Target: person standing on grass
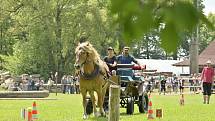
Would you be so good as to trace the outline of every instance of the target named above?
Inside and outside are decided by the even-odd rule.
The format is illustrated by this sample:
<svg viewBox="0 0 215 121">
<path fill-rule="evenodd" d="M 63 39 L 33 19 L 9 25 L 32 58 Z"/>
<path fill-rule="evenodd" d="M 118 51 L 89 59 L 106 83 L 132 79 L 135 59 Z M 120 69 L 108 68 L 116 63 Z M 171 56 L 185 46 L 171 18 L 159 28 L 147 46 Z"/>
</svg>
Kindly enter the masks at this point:
<svg viewBox="0 0 215 121">
<path fill-rule="evenodd" d="M 189 78 L 189 82 L 191 87 L 190 88 L 190 92 L 194 91 L 194 86 L 193 88 L 194 84 L 194 78 L 193 80 L 194 74 L 191 74 Z"/>
<path fill-rule="evenodd" d="M 179 81 L 179 84 L 180 94 L 183 94 L 184 90 L 184 85 L 185 81 L 182 77 Z"/>
<path fill-rule="evenodd" d="M 67 90 L 67 82 L 66 75 L 64 75 L 61 80 L 62 87 L 62 91 L 64 95 L 65 94 Z"/>
<path fill-rule="evenodd" d="M 206 65 L 203 69 L 201 75 L 201 79 L 203 83 L 203 103 L 206 104 L 206 100 L 208 105 L 210 101 L 211 92 L 212 90 L 212 86 L 214 81 L 214 70 L 211 64 L 211 62 L 209 59 L 206 63 Z"/>
<path fill-rule="evenodd" d="M 160 93 L 159 93 L 160 95 L 163 91 L 165 96 L 166 88 L 166 76 L 161 80 L 160 85 Z"/>
<path fill-rule="evenodd" d="M 193 79 L 195 88 L 194 86 L 194 93 L 197 93 L 198 92 L 198 88 L 195 86 L 198 86 L 199 83 L 197 74 L 194 74 Z"/>
</svg>

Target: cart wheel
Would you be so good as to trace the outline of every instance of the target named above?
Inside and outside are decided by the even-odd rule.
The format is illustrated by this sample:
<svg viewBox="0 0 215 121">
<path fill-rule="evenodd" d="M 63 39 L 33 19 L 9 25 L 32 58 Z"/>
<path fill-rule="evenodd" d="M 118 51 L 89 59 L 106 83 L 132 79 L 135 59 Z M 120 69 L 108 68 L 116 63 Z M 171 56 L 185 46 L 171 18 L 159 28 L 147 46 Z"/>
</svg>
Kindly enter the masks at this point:
<svg viewBox="0 0 215 121">
<path fill-rule="evenodd" d="M 104 111 L 107 112 L 109 111 L 109 108 L 108 101 L 105 101 L 103 105 Z"/>
<path fill-rule="evenodd" d="M 121 107 L 125 108 L 127 103 L 126 102 L 125 98 L 122 98 L 120 102 Z"/>
<path fill-rule="evenodd" d="M 139 96 L 139 106 L 138 104 L 139 108 L 139 112 L 141 113 L 143 113 L 147 112 L 148 108 L 148 97 L 146 94 L 145 96 L 143 95 L 141 96 Z"/>
<path fill-rule="evenodd" d="M 129 114 L 133 114 L 134 110 L 134 101 L 132 97 L 130 97 L 129 99 L 128 97 L 127 104 L 127 112 L 125 113 Z"/>
<path fill-rule="evenodd" d="M 93 105 L 91 100 L 89 99 L 87 99 L 87 103 L 86 112 L 89 116 L 93 111 Z"/>
</svg>

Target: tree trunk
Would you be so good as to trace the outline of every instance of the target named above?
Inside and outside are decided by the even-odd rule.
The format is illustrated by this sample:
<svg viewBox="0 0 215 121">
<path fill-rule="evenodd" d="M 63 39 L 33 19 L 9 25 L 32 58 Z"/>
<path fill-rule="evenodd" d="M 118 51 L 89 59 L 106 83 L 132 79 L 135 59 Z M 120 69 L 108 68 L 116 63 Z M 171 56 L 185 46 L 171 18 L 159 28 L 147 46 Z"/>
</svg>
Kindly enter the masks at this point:
<svg viewBox="0 0 215 121">
<path fill-rule="evenodd" d="M 177 52 L 178 51 L 174 52 L 172 58 L 173 56 L 173 60 L 177 60 Z"/>
<path fill-rule="evenodd" d="M 56 37 L 57 53 L 56 52 L 57 56 L 57 60 L 56 71 L 58 72 L 58 76 L 57 80 L 58 78 L 57 82 L 60 83 L 60 81 L 62 74 L 63 67 L 61 66 L 63 66 L 62 61 L 62 51 L 61 53 L 62 47 L 62 41 L 61 43 L 62 35 L 62 30 L 61 15 L 61 11 L 60 6 L 61 5 L 57 4 L 56 15 L 55 19 L 56 21 L 56 28 L 55 33 Z"/>
<path fill-rule="evenodd" d="M 190 74 L 196 74 L 194 73 L 198 74 L 199 73 L 198 58 L 198 48 L 199 32 L 199 25 L 197 25 L 196 30 L 196 31 L 193 35 L 192 39 L 191 39 L 190 54 Z M 195 0 L 194 3 L 195 4 L 197 9 L 198 9 L 199 4 L 198 0 Z"/>
<path fill-rule="evenodd" d="M 0 40 L 1 40 L 0 43 L 0 55 L 3 51 L 3 30 L 1 25 L 1 29 Z M 2 66 L 3 64 L 2 58 L 0 58 L 0 70 L 4 69 L 3 68 Z"/>
<path fill-rule="evenodd" d="M 147 43 L 146 51 L 147 59 L 151 58 L 150 57 L 149 52 L 149 41 L 150 41 L 148 37 L 146 37 L 147 41 L 146 45 Z"/>
</svg>

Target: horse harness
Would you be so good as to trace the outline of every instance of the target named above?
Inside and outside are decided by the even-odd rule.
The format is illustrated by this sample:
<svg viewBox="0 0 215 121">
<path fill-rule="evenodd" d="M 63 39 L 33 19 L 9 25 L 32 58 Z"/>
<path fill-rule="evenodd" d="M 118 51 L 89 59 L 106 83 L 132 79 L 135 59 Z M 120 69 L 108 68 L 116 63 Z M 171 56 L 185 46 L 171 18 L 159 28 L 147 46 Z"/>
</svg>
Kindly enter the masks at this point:
<svg viewBox="0 0 215 121">
<path fill-rule="evenodd" d="M 93 71 L 91 74 L 87 74 L 81 71 L 80 72 L 80 76 L 84 78 L 86 80 L 91 80 L 95 78 L 98 74 L 100 74 L 104 76 L 104 80 L 113 84 L 117 85 L 117 84 L 108 78 L 111 76 L 109 76 L 107 71 L 107 74 L 103 73 L 100 69 L 99 65 L 98 64 L 94 64 L 95 69 Z"/>
<path fill-rule="evenodd" d="M 94 78 L 100 73 L 101 73 L 98 65 L 96 64 L 94 64 L 95 69 L 93 71 L 91 74 L 87 74 L 81 71 L 80 72 L 80 76 L 84 78 L 86 80 L 90 80 Z"/>
</svg>

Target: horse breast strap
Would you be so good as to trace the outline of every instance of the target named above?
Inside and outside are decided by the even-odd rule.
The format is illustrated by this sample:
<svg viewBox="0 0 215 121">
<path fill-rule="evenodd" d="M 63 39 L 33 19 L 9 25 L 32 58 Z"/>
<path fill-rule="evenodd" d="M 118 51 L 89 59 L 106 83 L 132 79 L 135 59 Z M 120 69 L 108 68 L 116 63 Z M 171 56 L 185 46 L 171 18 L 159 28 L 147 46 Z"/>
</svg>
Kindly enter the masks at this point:
<svg viewBox="0 0 215 121">
<path fill-rule="evenodd" d="M 94 70 L 91 74 L 87 74 L 81 71 L 80 74 L 84 79 L 89 80 L 94 78 L 99 74 L 100 70 L 98 65 L 96 64 L 94 64 L 95 69 Z"/>
</svg>

